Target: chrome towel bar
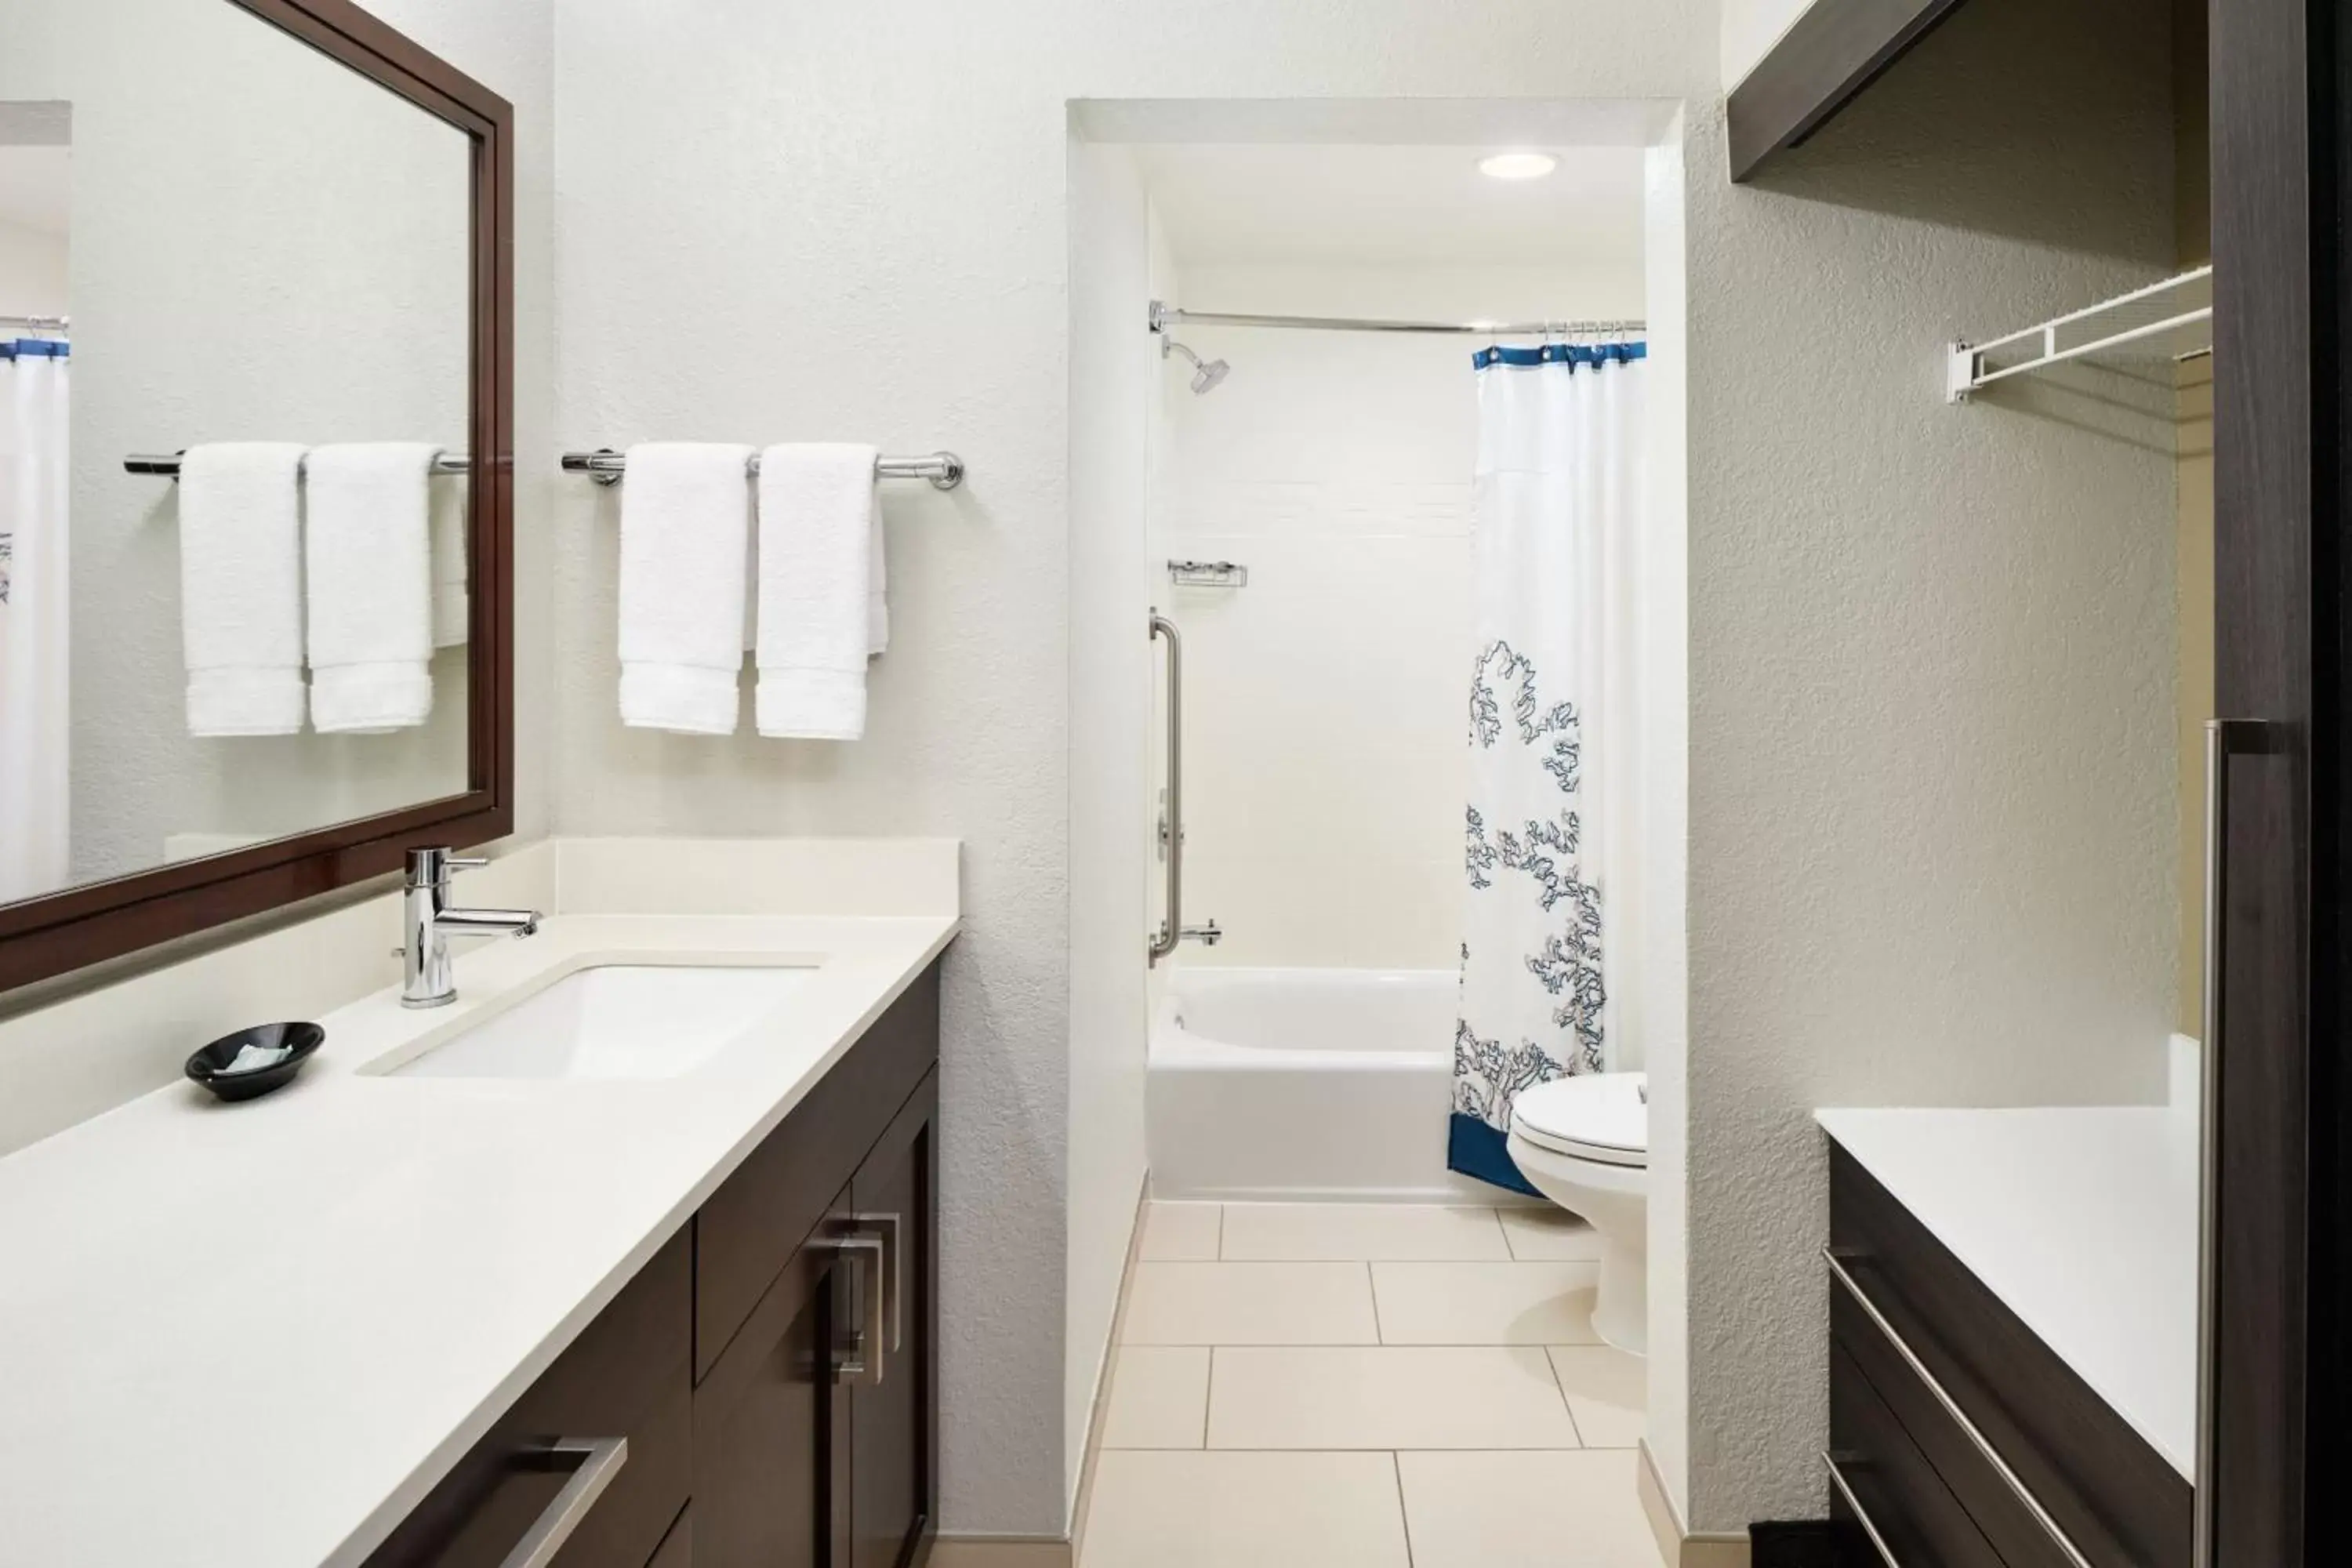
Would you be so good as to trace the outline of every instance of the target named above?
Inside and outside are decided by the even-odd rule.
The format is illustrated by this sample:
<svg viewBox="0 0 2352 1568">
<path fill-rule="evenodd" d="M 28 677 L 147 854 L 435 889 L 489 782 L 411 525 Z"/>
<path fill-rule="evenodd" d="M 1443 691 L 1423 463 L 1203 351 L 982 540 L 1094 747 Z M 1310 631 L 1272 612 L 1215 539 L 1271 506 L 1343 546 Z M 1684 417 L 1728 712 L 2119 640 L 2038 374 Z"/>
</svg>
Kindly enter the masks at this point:
<svg viewBox="0 0 2352 1568">
<path fill-rule="evenodd" d="M 124 464 L 125 471 L 132 475 L 167 477 L 176 480 L 180 476 L 184 453 L 168 454 L 133 454 L 126 457 Z M 470 458 L 463 453 L 444 453 L 434 462 L 433 470 L 437 475 L 465 475 L 471 471 Z"/>
<path fill-rule="evenodd" d="M 940 451 L 925 457 L 877 457 L 875 474 L 878 479 L 927 479 L 935 488 L 945 491 L 958 488 L 966 473 L 964 461 L 953 452 Z M 561 468 L 565 472 L 588 474 L 597 484 L 608 486 L 618 483 L 626 472 L 626 455 L 608 448 L 591 452 L 566 452 L 561 457 Z M 760 467 L 756 454 L 749 462 L 748 472 L 756 475 Z"/>
</svg>

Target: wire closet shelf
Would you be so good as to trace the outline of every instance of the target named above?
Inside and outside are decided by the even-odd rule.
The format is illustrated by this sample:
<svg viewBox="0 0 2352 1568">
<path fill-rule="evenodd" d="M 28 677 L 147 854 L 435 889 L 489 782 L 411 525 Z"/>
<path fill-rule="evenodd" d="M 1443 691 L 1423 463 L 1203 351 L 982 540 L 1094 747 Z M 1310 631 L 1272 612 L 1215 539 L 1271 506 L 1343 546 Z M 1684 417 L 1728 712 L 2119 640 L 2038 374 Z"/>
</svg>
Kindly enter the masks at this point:
<svg viewBox="0 0 2352 1568">
<path fill-rule="evenodd" d="M 2213 271 L 2210 265 L 1981 343 L 1956 342 L 1949 347 L 1946 382 L 1948 402 L 1963 402 L 1985 387 L 2072 363 L 2086 362 L 2121 369 L 2158 370 L 2168 376 L 2173 366 L 2212 353 Z"/>
</svg>

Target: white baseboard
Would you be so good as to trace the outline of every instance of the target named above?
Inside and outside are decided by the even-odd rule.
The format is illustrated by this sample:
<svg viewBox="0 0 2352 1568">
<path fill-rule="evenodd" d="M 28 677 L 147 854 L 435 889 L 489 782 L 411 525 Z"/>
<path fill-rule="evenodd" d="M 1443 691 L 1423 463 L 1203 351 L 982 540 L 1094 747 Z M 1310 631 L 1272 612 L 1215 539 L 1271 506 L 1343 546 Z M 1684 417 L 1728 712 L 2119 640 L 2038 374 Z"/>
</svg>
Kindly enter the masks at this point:
<svg viewBox="0 0 2352 1568">
<path fill-rule="evenodd" d="M 1072 1542 L 1055 1538 L 995 1535 L 941 1535 L 935 1540 L 929 1568 L 1074 1568 L 1075 1552 Z"/>
<path fill-rule="evenodd" d="M 1654 1455 L 1645 1439 L 1639 1447 L 1640 1461 L 1637 1471 L 1637 1491 L 1664 1562 L 1671 1568 L 1750 1568 L 1750 1543 L 1745 1532 L 1690 1532 L 1677 1513 L 1671 1497 L 1657 1474 Z"/>
<path fill-rule="evenodd" d="M 1118 1347 L 1121 1344 L 1132 1283 L 1143 1237 L 1145 1212 L 1151 1193 L 1148 1170 L 1137 1197 L 1129 1247 L 1117 1295 L 1113 1317 L 1103 1352 L 1090 1411 L 1077 1491 L 1072 1504 L 1069 1546 L 1073 1561 L 1083 1544 L 1093 1494 L 1095 1474 L 1116 1374 Z"/>
</svg>

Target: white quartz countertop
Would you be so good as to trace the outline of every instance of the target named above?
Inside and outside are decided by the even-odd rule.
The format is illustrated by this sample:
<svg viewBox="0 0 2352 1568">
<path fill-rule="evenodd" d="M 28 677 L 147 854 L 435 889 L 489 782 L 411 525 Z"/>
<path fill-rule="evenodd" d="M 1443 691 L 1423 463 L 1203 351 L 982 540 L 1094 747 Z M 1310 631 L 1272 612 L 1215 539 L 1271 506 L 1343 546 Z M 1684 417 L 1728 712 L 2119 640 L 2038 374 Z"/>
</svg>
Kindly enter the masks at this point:
<svg viewBox="0 0 2352 1568">
<path fill-rule="evenodd" d="M 2182 1475 L 2193 1479 L 2197 1364 L 2198 1148 L 2196 1114 L 2171 1107 L 1994 1110 L 1822 1110 L 1817 1121 Z"/>
<path fill-rule="evenodd" d="M 327 1043 L 289 1088 L 247 1105 L 218 1105 L 187 1082 L 151 1094 L 0 1160 L 0 1560 L 92 1568 L 306 1568 L 362 1561 L 947 944 L 958 927 L 954 916 L 581 916 L 551 917 L 536 938 L 462 952 L 455 1006 L 411 1013 L 386 991 L 326 1015 Z M 563 1081 L 378 1076 L 356 1070 L 388 1056 L 404 1058 L 574 970 L 603 963 L 807 963 L 819 969 L 771 1019 L 687 1076 L 663 1079 Z"/>
</svg>

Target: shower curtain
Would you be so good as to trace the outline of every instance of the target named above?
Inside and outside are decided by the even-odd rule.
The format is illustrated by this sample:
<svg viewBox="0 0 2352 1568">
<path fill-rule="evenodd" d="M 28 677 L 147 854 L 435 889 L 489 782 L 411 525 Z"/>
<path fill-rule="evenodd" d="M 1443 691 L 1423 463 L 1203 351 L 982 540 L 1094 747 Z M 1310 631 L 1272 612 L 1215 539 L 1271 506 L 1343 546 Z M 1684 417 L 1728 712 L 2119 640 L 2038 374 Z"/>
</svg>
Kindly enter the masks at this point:
<svg viewBox="0 0 2352 1568">
<path fill-rule="evenodd" d="M 69 350 L 63 341 L 0 341 L 0 904 L 57 889 L 68 880 L 68 416 Z"/>
<path fill-rule="evenodd" d="M 1609 837 L 1611 795 L 1623 790 L 1610 726 L 1628 721 L 1636 531 L 1642 520 L 1643 342 L 1486 349 L 1475 355 L 1479 405 L 1473 654 L 1468 693 L 1469 798 L 1466 812 L 1466 882 L 1448 1166 L 1495 1184 L 1532 1193 L 1506 1152 L 1512 1100 L 1524 1088 L 1564 1075 L 1601 1071 L 1610 1061 L 1609 898 L 1618 847 Z"/>
</svg>

